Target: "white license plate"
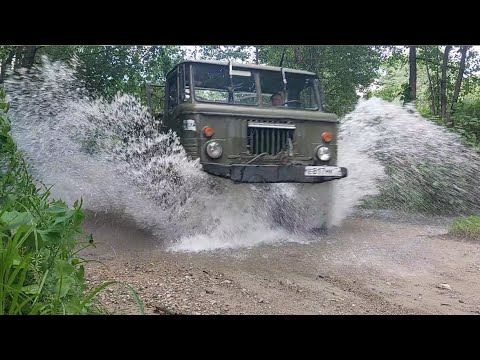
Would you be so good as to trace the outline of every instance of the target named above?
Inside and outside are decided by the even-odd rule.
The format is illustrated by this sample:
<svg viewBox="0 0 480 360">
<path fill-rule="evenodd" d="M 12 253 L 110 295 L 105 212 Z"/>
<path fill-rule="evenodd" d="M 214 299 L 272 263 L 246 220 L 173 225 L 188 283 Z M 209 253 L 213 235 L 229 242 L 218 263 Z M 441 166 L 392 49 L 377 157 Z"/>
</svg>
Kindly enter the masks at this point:
<svg viewBox="0 0 480 360">
<path fill-rule="evenodd" d="M 341 176 L 342 174 L 341 169 L 340 167 L 326 166 L 306 166 L 305 169 L 305 175 L 308 176 Z"/>
</svg>

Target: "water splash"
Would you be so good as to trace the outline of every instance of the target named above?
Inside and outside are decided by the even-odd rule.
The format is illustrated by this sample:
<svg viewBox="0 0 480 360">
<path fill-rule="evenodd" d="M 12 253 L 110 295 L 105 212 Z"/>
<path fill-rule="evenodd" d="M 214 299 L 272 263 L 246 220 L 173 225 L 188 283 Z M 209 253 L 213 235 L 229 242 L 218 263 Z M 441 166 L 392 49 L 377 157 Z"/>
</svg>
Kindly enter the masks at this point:
<svg viewBox="0 0 480 360">
<path fill-rule="evenodd" d="M 479 169 L 478 155 L 462 145 L 458 136 L 419 116 L 413 109 L 375 99 L 361 101 L 353 112 L 341 120 L 338 145 L 339 149 L 338 165 L 348 167 L 349 176 L 345 179 L 322 184 L 278 184 L 262 185 L 234 184 L 227 180 L 205 175 L 198 161 L 189 159 L 175 134 L 159 132 L 159 124 L 136 99 L 128 95 L 117 95 L 111 102 L 90 98 L 70 65 L 44 60 L 41 67 L 12 75 L 6 84 L 7 92 L 11 105 L 12 133 L 20 150 L 24 152 L 33 175 L 47 185 L 53 185 L 53 195 L 70 203 L 82 197 L 87 208 L 95 212 L 108 212 L 134 220 L 137 226 L 149 229 L 172 250 L 195 251 L 223 248 L 249 247 L 262 243 L 302 242 L 318 239 L 317 235 L 308 235 L 306 230 L 318 226 L 327 215 L 330 225 L 337 225 L 365 200 L 374 196 L 389 207 L 408 209 L 415 205 L 422 210 L 434 213 L 448 211 L 469 212 L 479 209 L 476 179 Z M 317 204 L 326 202 L 334 204 L 331 213 Z"/>
<path fill-rule="evenodd" d="M 202 171 L 198 161 L 189 159 L 174 132 L 160 133 L 158 121 L 131 95 L 118 95 L 110 102 L 89 97 L 70 66 L 43 58 L 42 66 L 12 74 L 6 84 L 7 92 L 11 107 L 12 134 L 25 157 L 35 178 L 48 185 L 53 185 L 52 195 L 71 203 L 82 197 L 86 208 L 98 213 L 111 213 L 128 220 L 133 219 L 137 226 L 151 230 L 161 242 L 172 249 L 205 249 L 247 246 L 264 242 L 283 241 L 286 232 L 271 223 L 271 215 L 268 209 L 270 187 L 257 187 L 246 184 L 233 184 L 228 180 L 209 176 Z"/>
<path fill-rule="evenodd" d="M 12 135 L 17 141 L 18 148 L 23 152 L 36 178 L 48 185 L 54 185 L 52 195 L 71 203 L 82 196 L 87 208 L 96 212 L 112 212 L 133 218 L 139 226 L 148 228 L 162 236 L 175 231 L 180 227 L 194 198 L 188 195 L 198 191 L 199 186 L 205 183 L 205 174 L 201 172 L 199 163 L 189 159 L 174 133 L 161 134 L 158 130 L 158 122 L 130 95 L 117 95 L 112 102 L 89 98 L 69 66 L 61 63 L 52 63 L 45 59 L 43 66 L 30 71 L 24 70 L 12 76 L 6 84 L 8 99 L 11 105 Z"/>
<path fill-rule="evenodd" d="M 361 201 L 370 198 L 369 203 L 373 206 L 398 210 L 404 212 L 420 212 L 437 215 L 453 215 L 479 213 L 480 209 L 480 188 L 477 181 L 480 170 L 480 155 L 464 144 L 460 136 L 439 125 L 421 116 L 412 105 L 406 106 L 396 103 L 387 102 L 377 98 L 360 101 L 353 112 L 347 115 L 341 122 L 339 150 L 339 163 L 349 168 L 349 177 L 343 181 L 336 183 L 339 201 L 336 207 L 336 224 L 354 209 L 352 205 L 358 205 Z M 379 194 L 374 199 L 370 197 Z"/>
<path fill-rule="evenodd" d="M 269 244 L 289 242 L 305 242 L 308 238 L 304 232 L 293 232 L 277 225 L 271 218 L 271 199 L 276 197 L 271 186 L 266 185 L 234 184 L 227 180 L 221 180 L 224 190 L 217 201 L 206 202 L 200 221 L 211 221 L 211 226 L 204 231 L 191 233 L 172 245 L 169 249 L 177 251 L 200 251 L 217 249 L 248 248 L 261 244 Z M 209 217 L 204 216 L 211 213 Z"/>
</svg>

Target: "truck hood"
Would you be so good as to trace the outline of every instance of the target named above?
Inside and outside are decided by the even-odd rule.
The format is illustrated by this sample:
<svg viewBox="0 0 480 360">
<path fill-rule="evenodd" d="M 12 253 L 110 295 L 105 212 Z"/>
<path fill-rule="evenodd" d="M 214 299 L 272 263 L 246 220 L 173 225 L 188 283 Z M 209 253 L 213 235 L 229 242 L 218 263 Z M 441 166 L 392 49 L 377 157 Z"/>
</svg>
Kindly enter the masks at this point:
<svg viewBox="0 0 480 360">
<path fill-rule="evenodd" d="M 264 107 L 244 106 L 217 104 L 193 103 L 195 104 L 187 103 L 177 106 L 176 111 L 186 114 L 194 114 L 217 115 L 243 116 L 253 118 L 261 118 L 302 120 L 328 122 L 338 123 L 338 118 L 335 114 L 318 111 L 313 111 L 296 109 Z"/>
</svg>

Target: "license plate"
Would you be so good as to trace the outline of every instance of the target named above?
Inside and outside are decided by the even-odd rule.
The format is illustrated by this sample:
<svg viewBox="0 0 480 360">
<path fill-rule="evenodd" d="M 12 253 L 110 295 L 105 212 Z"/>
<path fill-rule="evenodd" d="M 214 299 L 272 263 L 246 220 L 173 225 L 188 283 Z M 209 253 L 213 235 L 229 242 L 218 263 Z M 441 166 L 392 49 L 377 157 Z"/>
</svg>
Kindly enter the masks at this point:
<svg viewBox="0 0 480 360">
<path fill-rule="evenodd" d="M 305 175 L 308 176 L 341 176 L 342 174 L 341 169 L 340 167 L 326 166 L 306 166 L 305 169 Z"/>
</svg>

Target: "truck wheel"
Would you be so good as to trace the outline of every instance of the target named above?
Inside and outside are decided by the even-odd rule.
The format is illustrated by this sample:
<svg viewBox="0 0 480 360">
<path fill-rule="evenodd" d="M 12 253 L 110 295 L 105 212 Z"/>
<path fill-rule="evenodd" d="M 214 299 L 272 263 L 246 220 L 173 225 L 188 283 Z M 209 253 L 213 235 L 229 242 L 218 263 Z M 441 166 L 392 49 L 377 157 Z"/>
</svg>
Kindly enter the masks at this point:
<svg viewBox="0 0 480 360">
<path fill-rule="evenodd" d="M 280 194 L 270 199 L 270 215 L 273 223 L 278 226 L 286 229 L 291 232 L 298 232 L 301 227 L 301 220 L 299 214 L 297 210 L 285 195 Z"/>
<path fill-rule="evenodd" d="M 326 222 L 320 227 L 316 227 L 311 229 L 310 231 L 313 235 L 322 236 L 328 235 L 328 228 Z"/>
<path fill-rule="evenodd" d="M 273 223 L 286 229 L 292 232 L 300 232 L 308 234 L 323 235 L 327 234 L 329 214 L 331 211 L 331 205 L 332 191 L 331 184 L 325 183 L 316 185 L 306 184 L 300 184 L 296 185 L 296 190 L 294 194 L 287 195 L 288 192 L 276 191 L 271 192 L 268 198 L 271 217 Z"/>
</svg>

